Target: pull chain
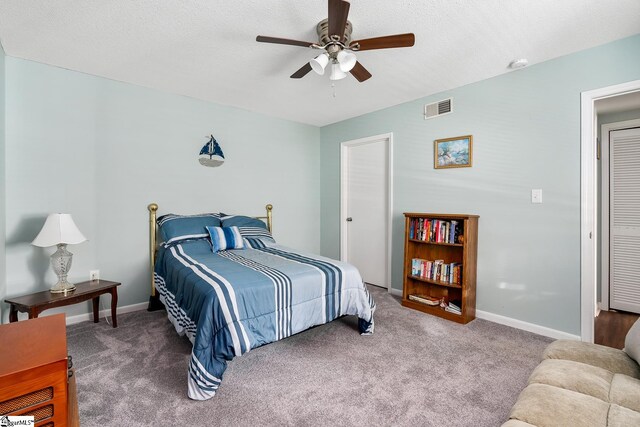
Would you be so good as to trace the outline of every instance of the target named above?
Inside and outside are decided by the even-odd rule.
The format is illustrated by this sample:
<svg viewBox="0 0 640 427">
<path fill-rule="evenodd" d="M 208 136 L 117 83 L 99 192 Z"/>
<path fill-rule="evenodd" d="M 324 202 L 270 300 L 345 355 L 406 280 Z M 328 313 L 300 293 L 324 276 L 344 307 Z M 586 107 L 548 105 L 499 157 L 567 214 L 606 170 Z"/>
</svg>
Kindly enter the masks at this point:
<svg viewBox="0 0 640 427">
<path fill-rule="evenodd" d="M 331 83 L 332 91 L 333 98 L 336 98 L 336 94 L 335 83 Z"/>
</svg>

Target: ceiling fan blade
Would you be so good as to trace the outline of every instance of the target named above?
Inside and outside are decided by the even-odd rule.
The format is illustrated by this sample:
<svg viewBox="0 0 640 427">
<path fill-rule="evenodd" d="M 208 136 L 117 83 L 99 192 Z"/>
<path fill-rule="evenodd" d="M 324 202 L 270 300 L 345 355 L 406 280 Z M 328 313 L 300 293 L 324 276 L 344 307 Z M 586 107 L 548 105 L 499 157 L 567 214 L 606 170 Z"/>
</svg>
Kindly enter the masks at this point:
<svg viewBox="0 0 640 427">
<path fill-rule="evenodd" d="M 304 65 L 298 70 L 289 77 L 291 78 L 298 79 L 303 77 L 307 74 L 312 70 L 311 66 L 308 62 Z"/>
<path fill-rule="evenodd" d="M 386 36 L 372 38 L 354 41 L 350 44 L 352 46 L 358 43 L 359 47 L 358 51 L 393 48 L 410 47 L 414 45 L 415 41 L 415 37 L 413 33 L 408 33 L 404 34 L 401 34 Z"/>
<path fill-rule="evenodd" d="M 350 72 L 359 82 L 363 82 L 372 77 L 371 73 L 364 67 L 358 62 L 356 62 L 356 64 Z"/>
<path fill-rule="evenodd" d="M 350 6 L 349 2 L 342 0 L 328 0 L 328 36 L 335 35 L 339 36 L 339 40 L 342 41 L 344 34 L 348 16 Z"/>
<path fill-rule="evenodd" d="M 311 47 L 315 44 L 312 42 L 308 42 L 288 39 L 272 37 L 264 36 L 256 36 L 256 41 L 259 42 L 290 45 L 305 47 Z"/>
</svg>

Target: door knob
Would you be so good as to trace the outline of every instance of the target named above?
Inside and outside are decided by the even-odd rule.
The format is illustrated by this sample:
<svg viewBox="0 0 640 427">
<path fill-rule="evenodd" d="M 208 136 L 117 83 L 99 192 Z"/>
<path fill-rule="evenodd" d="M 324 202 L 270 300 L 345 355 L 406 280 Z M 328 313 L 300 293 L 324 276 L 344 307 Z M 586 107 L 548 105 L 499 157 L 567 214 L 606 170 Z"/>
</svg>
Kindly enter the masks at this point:
<svg viewBox="0 0 640 427">
<path fill-rule="evenodd" d="M 347 218 L 346 219 L 347 222 L 352 222 L 352 217 L 349 217 Z"/>
</svg>

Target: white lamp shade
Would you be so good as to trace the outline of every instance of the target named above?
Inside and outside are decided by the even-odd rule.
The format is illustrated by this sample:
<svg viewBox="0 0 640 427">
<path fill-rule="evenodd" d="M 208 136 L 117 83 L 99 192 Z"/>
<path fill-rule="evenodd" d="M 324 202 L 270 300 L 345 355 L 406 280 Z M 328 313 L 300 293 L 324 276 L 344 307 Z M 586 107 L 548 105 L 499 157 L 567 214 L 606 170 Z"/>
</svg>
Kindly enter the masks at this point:
<svg viewBox="0 0 640 427">
<path fill-rule="evenodd" d="M 54 246 L 58 244 L 76 244 L 81 243 L 87 240 L 77 227 L 70 214 L 53 213 L 48 216 L 44 225 L 40 232 L 33 241 L 32 245 L 40 247 L 47 247 Z"/>
<path fill-rule="evenodd" d="M 324 73 L 325 68 L 329 61 L 329 56 L 325 53 L 318 55 L 317 57 L 313 59 L 309 62 L 313 71 L 320 75 L 323 75 Z"/>
<path fill-rule="evenodd" d="M 347 76 L 345 72 L 343 72 L 340 68 L 340 64 L 334 62 L 331 66 L 331 73 L 329 78 L 334 81 L 343 79 Z"/>
<path fill-rule="evenodd" d="M 352 51 L 348 50 L 341 50 L 337 55 L 337 60 L 340 66 L 341 71 L 346 73 L 352 70 L 356 63 L 356 55 Z"/>
</svg>

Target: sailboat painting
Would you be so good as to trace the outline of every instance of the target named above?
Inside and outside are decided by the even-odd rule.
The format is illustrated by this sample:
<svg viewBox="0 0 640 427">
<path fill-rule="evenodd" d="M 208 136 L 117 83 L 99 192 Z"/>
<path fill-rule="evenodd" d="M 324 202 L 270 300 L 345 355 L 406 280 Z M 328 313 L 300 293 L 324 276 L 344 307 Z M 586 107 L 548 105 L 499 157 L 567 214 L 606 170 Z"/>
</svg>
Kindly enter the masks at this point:
<svg viewBox="0 0 640 427">
<path fill-rule="evenodd" d="M 204 166 L 211 167 L 217 167 L 223 164 L 225 160 L 225 158 L 220 146 L 213 136 L 214 135 L 210 135 L 210 139 L 202 148 L 200 152 L 199 159 L 199 163 Z"/>
</svg>

